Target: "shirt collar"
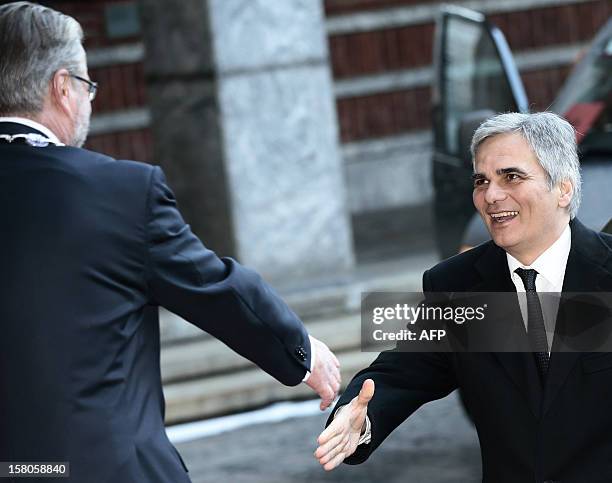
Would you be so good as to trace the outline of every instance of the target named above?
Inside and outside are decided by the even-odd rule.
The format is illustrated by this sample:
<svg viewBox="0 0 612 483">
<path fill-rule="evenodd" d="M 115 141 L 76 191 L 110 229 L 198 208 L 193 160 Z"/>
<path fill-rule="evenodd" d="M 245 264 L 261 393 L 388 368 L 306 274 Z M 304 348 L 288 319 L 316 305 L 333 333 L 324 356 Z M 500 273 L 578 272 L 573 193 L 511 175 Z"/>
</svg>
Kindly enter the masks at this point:
<svg viewBox="0 0 612 483">
<path fill-rule="evenodd" d="M 559 292 L 562 289 L 567 261 L 571 247 L 571 230 L 568 224 L 558 239 L 535 260 L 529 267 L 522 264 L 510 254 L 506 252 L 508 266 L 512 276 L 517 268 L 534 269 L 544 278 L 547 280 L 552 287 L 557 287 Z"/>
<path fill-rule="evenodd" d="M 63 145 L 59 139 L 50 129 L 43 125 L 37 122 L 27 118 L 17 117 L 0 117 L 0 122 L 8 122 L 20 124 L 35 129 L 43 134 L 54 144 L 59 145 Z"/>
</svg>

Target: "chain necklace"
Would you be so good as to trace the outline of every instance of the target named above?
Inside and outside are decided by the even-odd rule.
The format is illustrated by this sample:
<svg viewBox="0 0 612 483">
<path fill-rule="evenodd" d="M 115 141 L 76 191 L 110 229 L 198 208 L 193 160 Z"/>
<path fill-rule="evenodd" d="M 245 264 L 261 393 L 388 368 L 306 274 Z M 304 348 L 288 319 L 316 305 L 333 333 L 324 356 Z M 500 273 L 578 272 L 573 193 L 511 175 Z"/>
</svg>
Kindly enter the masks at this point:
<svg viewBox="0 0 612 483">
<path fill-rule="evenodd" d="M 29 133 L 27 134 L 17 134 L 13 135 L 7 134 L 0 134 L 0 141 L 4 141 L 10 144 L 14 142 L 23 142 L 29 146 L 38 147 L 46 147 L 50 145 L 57 146 L 66 146 L 62 143 L 55 142 L 44 135 L 33 133 Z"/>
</svg>

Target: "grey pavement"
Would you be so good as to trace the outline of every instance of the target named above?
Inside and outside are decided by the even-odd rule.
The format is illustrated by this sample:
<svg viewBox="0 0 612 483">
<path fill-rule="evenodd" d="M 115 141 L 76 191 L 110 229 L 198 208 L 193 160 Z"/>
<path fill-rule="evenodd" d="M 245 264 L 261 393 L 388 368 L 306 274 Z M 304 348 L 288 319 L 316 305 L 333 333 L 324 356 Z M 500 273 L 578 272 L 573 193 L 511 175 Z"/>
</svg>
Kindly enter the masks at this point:
<svg viewBox="0 0 612 483">
<path fill-rule="evenodd" d="M 475 430 L 467 420 L 455 393 L 444 399 L 430 403 L 422 407 L 397 429 L 365 463 L 355 466 L 344 465 L 326 474 L 313 457 L 317 437 L 322 429 L 328 414 L 292 419 L 278 423 L 252 426 L 177 445 L 188 467 L 193 483 L 212 482 L 253 483 L 381 482 L 474 483 L 481 481 L 481 468 L 479 447 Z"/>
</svg>

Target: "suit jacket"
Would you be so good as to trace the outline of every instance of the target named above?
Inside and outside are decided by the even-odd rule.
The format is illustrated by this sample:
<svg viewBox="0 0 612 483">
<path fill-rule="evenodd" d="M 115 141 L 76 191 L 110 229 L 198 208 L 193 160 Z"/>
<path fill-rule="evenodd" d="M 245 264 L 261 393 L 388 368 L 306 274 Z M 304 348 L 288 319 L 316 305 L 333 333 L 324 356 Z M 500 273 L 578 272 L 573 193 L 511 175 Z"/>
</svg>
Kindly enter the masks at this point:
<svg viewBox="0 0 612 483">
<path fill-rule="evenodd" d="M 71 482 L 189 482 L 185 466 L 164 432 L 164 400 L 160 377 L 158 307 L 162 305 L 220 340 L 288 386 L 300 383 L 310 365 L 310 346 L 307 332 L 298 318 L 258 275 L 229 258 L 221 259 L 205 248 L 184 222 L 160 168 L 139 162 L 119 161 L 97 153 L 70 147 L 31 147 L 27 145 L 0 143 L 0 262 L 2 282 L 0 302 L 0 461 L 70 461 Z M 35 131 L 19 124 L 0 123 L 0 133 L 14 134 Z"/>
<path fill-rule="evenodd" d="M 466 405 L 473 419 L 481 446 L 484 483 L 511 483 L 553 481 L 583 483 L 612 481 L 612 353 L 552 353 L 545 386 L 540 383 L 533 354 L 510 352 L 488 353 L 432 352 L 424 353 L 391 351 L 382 353 L 370 366 L 356 375 L 337 404 L 347 404 L 358 392 L 365 378 L 373 378 L 376 386 L 375 394 L 367 409 L 372 427 L 372 443 L 360 447 L 346 462 L 353 465 L 363 462 L 395 428 L 424 403 L 444 397 L 456 388 L 461 388 Z M 510 277 L 505 251 L 489 242 L 444 261 L 424 273 L 423 280 L 424 292 L 516 292 Z M 571 222 L 572 242 L 563 285 L 563 292 L 612 291 L 612 236 L 592 232 L 575 219 Z"/>
</svg>

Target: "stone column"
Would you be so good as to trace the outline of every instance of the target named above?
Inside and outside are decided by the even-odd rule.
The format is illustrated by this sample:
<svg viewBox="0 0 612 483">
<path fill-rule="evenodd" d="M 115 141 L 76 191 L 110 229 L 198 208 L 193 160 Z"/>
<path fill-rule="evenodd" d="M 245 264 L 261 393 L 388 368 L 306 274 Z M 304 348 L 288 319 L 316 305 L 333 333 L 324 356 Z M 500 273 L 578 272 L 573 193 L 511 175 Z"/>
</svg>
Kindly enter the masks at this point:
<svg viewBox="0 0 612 483">
<path fill-rule="evenodd" d="M 162 165 L 176 194 L 184 216 L 205 243 L 222 255 L 232 255 L 276 282 L 298 283 L 309 279 L 346 272 L 354 265 L 351 233 L 337 132 L 337 124 L 321 2 L 317 0 L 175 0 L 171 1 L 141 0 L 145 39 L 148 92 L 152 113 L 156 163 Z"/>
</svg>

